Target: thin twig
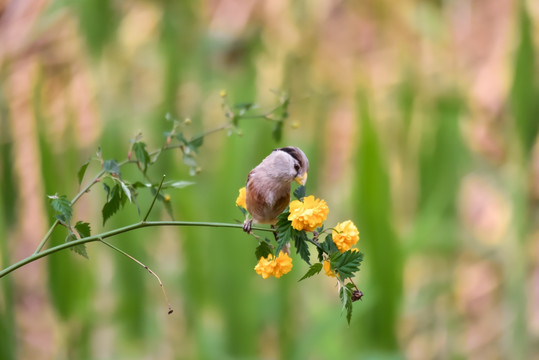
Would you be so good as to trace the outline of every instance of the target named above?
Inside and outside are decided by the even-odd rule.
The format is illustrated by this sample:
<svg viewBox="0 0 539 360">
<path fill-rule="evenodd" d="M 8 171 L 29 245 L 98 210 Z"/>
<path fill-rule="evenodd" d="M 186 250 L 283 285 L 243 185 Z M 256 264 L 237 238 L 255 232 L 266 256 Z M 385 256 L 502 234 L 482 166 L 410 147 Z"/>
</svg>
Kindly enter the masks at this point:
<svg viewBox="0 0 539 360">
<path fill-rule="evenodd" d="M 124 251 L 103 240 L 104 239 L 99 239 L 102 243 L 108 246 L 118 252 L 119 252 L 130 259 L 138 264 L 143 267 L 158 280 L 160 286 L 168 306 L 168 314 L 172 314 L 173 310 L 171 306 L 163 284 L 158 275 L 154 272 L 147 266 L 135 258 Z"/>
<path fill-rule="evenodd" d="M 145 222 L 149 216 L 151 211 L 152 210 L 156 200 L 159 195 L 163 183 L 166 176 L 167 175 L 163 175 L 160 183 L 157 190 L 155 195 L 154 198 L 153 198 L 149 208 L 148 208 L 147 212 L 142 221 Z"/>
</svg>

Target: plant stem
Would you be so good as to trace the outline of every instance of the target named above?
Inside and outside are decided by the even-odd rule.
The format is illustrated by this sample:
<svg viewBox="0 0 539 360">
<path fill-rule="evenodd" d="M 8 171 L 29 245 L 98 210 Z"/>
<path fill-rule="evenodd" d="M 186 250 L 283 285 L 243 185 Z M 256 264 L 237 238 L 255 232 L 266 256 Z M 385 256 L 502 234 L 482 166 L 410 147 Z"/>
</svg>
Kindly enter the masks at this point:
<svg viewBox="0 0 539 360">
<path fill-rule="evenodd" d="M 97 241 L 123 233 L 146 227 L 161 226 L 184 226 L 207 227 L 232 228 L 243 228 L 243 224 L 222 223 L 212 222 L 198 222 L 176 221 L 150 221 L 148 222 L 140 222 L 89 237 L 79 239 L 61 244 L 36 253 L 0 271 L 0 278 L 23 266 L 49 255 L 68 248 L 87 243 Z M 275 232 L 272 228 L 252 227 L 253 230 L 271 232 Z"/>
<path fill-rule="evenodd" d="M 163 182 L 166 176 L 167 175 L 163 175 L 160 183 L 157 190 L 155 195 L 153 198 L 149 208 L 148 208 L 147 212 L 142 221 L 142 222 L 146 222 L 146 221 L 152 210 L 156 200 L 159 195 L 160 191 L 162 187 Z"/>
<path fill-rule="evenodd" d="M 71 207 L 75 204 L 83 194 L 87 192 L 94 184 L 98 182 L 98 179 L 106 173 L 106 170 L 102 170 L 73 198 L 71 202 Z M 51 226 L 39 244 L 34 253 L 35 254 L 40 253 L 43 248 L 55 229 L 59 223 L 57 219 Z M 196 138 L 200 138 L 208 135 L 228 128 L 231 124 L 227 123 L 205 132 L 197 136 Z M 177 144 L 160 148 L 149 153 L 150 157 L 155 155 L 165 150 L 169 150 L 177 148 L 183 148 L 184 144 Z M 138 163 L 134 160 L 126 159 L 118 163 L 119 167 L 129 163 Z"/>
<path fill-rule="evenodd" d="M 124 251 L 107 242 L 102 239 L 99 239 L 102 243 L 108 246 L 114 250 L 120 253 L 138 264 L 144 268 L 158 280 L 160 286 L 168 306 L 168 314 L 172 314 L 173 310 L 171 306 L 167 295 L 166 294 L 164 286 L 161 280 L 158 275 L 154 272 L 147 266 L 135 258 Z"/>
</svg>

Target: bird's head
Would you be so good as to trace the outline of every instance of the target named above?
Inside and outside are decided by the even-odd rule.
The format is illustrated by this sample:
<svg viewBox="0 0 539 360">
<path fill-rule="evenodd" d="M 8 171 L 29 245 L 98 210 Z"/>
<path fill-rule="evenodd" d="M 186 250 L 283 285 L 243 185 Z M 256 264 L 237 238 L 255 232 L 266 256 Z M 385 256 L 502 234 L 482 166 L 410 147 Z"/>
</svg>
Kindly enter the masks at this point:
<svg viewBox="0 0 539 360">
<path fill-rule="evenodd" d="M 269 175 L 274 178 L 278 178 L 289 183 L 295 181 L 304 186 L 307 180 L 307 175 L 309 167 L 309 162 L 303 151 L 297 147 L 288 146 L 290 147 L 276 148 L 264 161 L 268 165 L 267 169 L 271 172 Z"/>
</svg>

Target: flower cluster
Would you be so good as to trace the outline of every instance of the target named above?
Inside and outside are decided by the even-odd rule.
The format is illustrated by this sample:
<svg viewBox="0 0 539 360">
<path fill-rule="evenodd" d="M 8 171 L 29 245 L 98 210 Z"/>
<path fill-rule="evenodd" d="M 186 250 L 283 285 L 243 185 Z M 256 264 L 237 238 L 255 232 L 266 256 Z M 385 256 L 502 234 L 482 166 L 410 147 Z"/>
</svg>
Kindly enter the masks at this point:
<svg viewBox="0 0 539 360">
<path fill-rule="evenodd" d="M 323 223 L 326 219 L 329 212 L 328 206 L 324 200 L 316 199 L 313 195 L 304 197 L 303 201 L 295 200 L 291 202 L 289 206 L 290 214 L 288 218 L 292 223 L 293 228 L 299 231 L 305 230 L 306 231 L 313 231 L 319 227 L 321 227 Z"/>
<path fill-rule="evenodd" d="M 334 228 L 332 232 L 332 239 L 339 251 L 342 253 L 348 250 L 358 242 L 359 238 L 359 232 L 357 228 L 351 220 L 348 220 L 337 224 Z"/>
<path fill-rule="evenodd" d="M 258 263 L 254 268 L 257 274 L 261 275 L 265 279 L 271 276 L 278 278 L 287 273 L 291 270 L 292 266 L 292 260 L 288 254 L 281 251 L 276 259 L 274 259 L 273 255 L 269 254 L 266 258 L 262 257 L 260 258 Z"/>
<path fill-rule="evenodd" d="M 239 194 L 236 200 L 236 206 L 246 209 L 246 187 L 241 187 L 243 188 L 239 189 Z"/>
</svg>

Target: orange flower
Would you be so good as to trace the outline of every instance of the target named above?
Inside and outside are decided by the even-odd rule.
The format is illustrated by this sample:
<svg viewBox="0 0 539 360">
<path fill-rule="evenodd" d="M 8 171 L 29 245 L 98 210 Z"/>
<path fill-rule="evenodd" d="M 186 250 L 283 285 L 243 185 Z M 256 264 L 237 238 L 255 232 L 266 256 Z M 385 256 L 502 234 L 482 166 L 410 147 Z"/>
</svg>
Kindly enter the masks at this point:
<svg viewBox="0 0 539 360">
<path fill-rule="evenodd" d="M 348 220 L 337 224 L 334 228 L 332 232 L 332 238 L 339 251 L 342 253 L 350 249 L 354 245 L 358 242 L 359 238 L 359 232 L 357 228 L 352 221 Z"/>
<path fill-rule="evenodd" d="M 281 251 L 278 257 L 275 260 L 273 255 L 269 254 L 266 258 L 262 257 L 260 258 L 258 263 L 254 268 L 257 274 L 261 275 L 265 279 L 271 276 L 279 278 L 283 275 L 288 273 L 292 268 L 292 260 L 289 255 Z"/>
<path fill-rule="evenodd" d="M 329 212 L 326 202 L 324 200 L 316 199 L 312 195 L 304 198 L 303 202 L 296 200 L 292 201 L 289 206 L 290 214 L 288 218 L 292 223 L 293 228 L 299 231 L 305 230 L 306 231 L 312 231 L 321 226 L 326 219 Z"/>
</svg>

